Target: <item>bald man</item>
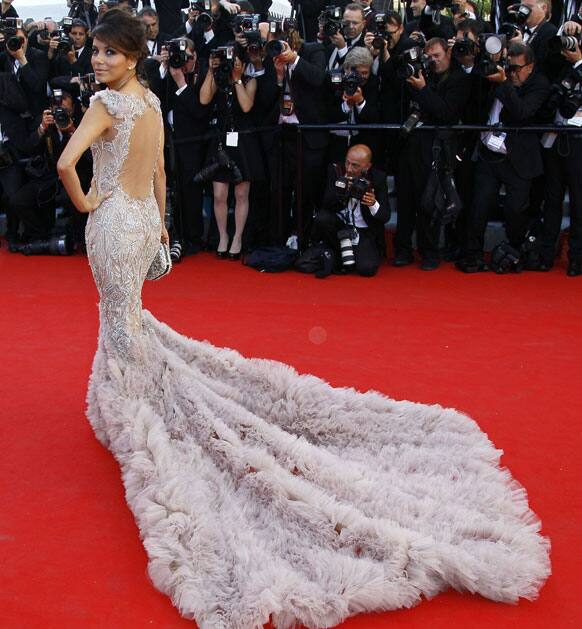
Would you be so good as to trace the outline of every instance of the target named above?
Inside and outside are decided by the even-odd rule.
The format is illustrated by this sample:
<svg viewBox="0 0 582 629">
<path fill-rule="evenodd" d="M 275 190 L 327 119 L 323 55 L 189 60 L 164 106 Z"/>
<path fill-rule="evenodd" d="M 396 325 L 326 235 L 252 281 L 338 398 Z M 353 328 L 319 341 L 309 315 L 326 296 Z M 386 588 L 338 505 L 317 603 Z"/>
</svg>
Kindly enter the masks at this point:
<svg viewBox="0 0 582 629">
<path fill-rule="evenodd" d="M 370 277 L 375 275 L 385 252 L 384 225 L 390 218 L 386 180 L 386 175 L 372 167 L 372 154 L 369 147 L 359 143 L 348 150 L 344 164 L 331 164 L 328 168 L 327 185 L 321 208 L 315 217 L 311 233 L 311 241 L 315 243 L 322 242 L 335 252 L 338 271 L 342 267 L 342 259 L 340 247 L 340 238 L 347 229 L 350 233 L 355 260 L 355 264 L 343 265 L 345 271 L 353 269 L 360 275 Z M 348 186 L 360 178 L 366 179 L 369 183 L 368 189 L 361 200 L 342 194 L 343 186 L 346 182 L 342 177 L 347 178 Z"/>
</svg>

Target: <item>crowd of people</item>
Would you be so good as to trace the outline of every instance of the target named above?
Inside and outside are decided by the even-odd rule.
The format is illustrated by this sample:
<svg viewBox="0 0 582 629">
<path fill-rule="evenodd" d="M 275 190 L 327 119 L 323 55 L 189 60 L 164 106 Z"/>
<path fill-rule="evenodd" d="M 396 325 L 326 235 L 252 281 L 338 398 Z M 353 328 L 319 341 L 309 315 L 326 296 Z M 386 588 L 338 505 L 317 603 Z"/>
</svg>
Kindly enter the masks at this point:
<svg viewBox="0 0 582 629">
<path fill-rule="evenodd" d="M 582 274 L 582 2 L 493 1 L 490 15 L 480 14 L 480 2 L 420 0 L 352 3 L 296 0 L 290 19 L 269 15 L 270 1 L 162 0 L 151 2 L 74 0 L 64 20 L 35 22 L 18 16 L 10 0 L 3 0 L 0 27 L 0 211 L 5 212 L 9 251 L 29 254 L 83 251 L 85 216 L 75 210 L 59 182 L 55 164 L 99 87 L 91 65 L 91 32 L 103 11 L 131 11 L 143 22 L 148 42 L 139 71 L 161 101 L 166 131 L 166 165 L 170 191 L 172 253 L 175 259 L 209 248 L 221 259 L 239 260 L 243 251 L 290 245 L 319 256 L 330 272 L 374 275 L 386 253 L 385 225 L 391 218 L 386 176 L 394 177 L 397 216 L 392 264 L 398 268 L 414 263 L 413 246 L 418 249 L 422 270 L 435 270 L 444 258 L 464 272 L 552 269 L 555 261 L 567 192 L 569 197 L 568 276 Z M 503 219 L 507 238 L 487 259 L 484 255 L 484 234 L 491 218 Z M 92 158 L 89 151 L 76 166 L 85 191 L 91 186 Z M 212 205 L 210 226 L 203 219 L 209 198 Z"/>
</svg>

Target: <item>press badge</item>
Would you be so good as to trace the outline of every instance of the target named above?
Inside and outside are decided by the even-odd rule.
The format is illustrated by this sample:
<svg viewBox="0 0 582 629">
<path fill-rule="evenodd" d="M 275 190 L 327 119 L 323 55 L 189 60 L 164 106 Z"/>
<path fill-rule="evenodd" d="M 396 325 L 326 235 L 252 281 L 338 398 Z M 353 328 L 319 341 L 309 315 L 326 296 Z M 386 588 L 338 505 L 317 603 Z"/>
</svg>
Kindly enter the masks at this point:
<svg viewBox="0 0 582 629">
<path fill-rule="evenodd" d="M 238 145 L 238 132 L 230 131 L 232 132 L 227 132 L 226 137 L 226 146 L 235 147 L 239 146 Z"/>
<path fill-rule="evenodd" d="M 487 140 L 487 147 L 494 152 L 498 152 L 503 150 L 503 147 L 507 134 L 502 132 L 497 133 L 491 133 Z"/>
</svg>

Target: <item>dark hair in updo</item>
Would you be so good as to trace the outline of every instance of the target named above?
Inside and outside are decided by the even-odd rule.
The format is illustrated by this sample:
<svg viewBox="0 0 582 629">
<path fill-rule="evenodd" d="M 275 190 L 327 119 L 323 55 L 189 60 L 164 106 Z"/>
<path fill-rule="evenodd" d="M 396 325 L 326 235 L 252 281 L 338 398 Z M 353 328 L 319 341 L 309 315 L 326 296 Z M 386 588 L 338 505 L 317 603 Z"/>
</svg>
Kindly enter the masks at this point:
<svg viewBox="0 0 582 629">
<path fill-rule="evenodd" d="M 127 56 L 134 57 L 137 61 L 136 71 L 138 75 L 142 75 L 143 62 L 148 57 L 148 50 L 146 42 L 146 32 L 144 23 L 124 10 L 115 8 L 107 11 L 101 16 L 96 26 L 92 31 L 91 36 L 98 39 Z"/>
</svg>

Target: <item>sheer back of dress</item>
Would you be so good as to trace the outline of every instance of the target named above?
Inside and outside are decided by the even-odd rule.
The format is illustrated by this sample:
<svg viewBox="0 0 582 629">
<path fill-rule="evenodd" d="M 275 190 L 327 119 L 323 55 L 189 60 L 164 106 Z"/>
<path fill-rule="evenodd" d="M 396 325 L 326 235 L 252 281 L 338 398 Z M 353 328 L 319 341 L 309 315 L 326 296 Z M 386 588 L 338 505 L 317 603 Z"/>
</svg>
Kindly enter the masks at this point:
<svg viewBox="0 0 582 629">
<path fill-rule="evenodd" d="M 161 145 L 163 131 L 159 101 L 148 89 L 142 97 L 132 94 L 126 94 L 104 89 L 93 97 L 100 100 L 114 119 L 114 124 L 108 132 L 92 145 L 94 165 L 94 175 L 97 188 L 101 193 L 119 188 L 131 198 L 144 199 L 151 195 L 153 190 L 153 176 Z"/>
</svg>

